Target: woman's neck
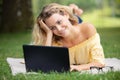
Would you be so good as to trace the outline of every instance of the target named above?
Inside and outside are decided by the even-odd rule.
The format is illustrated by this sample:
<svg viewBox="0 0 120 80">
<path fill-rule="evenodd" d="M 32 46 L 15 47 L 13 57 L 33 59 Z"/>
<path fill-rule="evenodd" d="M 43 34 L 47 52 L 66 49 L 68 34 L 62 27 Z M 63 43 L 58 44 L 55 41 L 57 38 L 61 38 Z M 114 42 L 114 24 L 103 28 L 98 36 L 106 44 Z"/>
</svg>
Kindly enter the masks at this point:
<svg viewBox="0 0 120 80">
<path fill-rule="evenodd" d="M 71 29 L 71 34 L 67 37 L 62 39 L 63 46 L 68 47 L 74 46 L 75 45 L 79 43 L 80 41 L 81 35 L 80 28 L 76 28 L 77 26 L 75 28 Z"/>
</svg>

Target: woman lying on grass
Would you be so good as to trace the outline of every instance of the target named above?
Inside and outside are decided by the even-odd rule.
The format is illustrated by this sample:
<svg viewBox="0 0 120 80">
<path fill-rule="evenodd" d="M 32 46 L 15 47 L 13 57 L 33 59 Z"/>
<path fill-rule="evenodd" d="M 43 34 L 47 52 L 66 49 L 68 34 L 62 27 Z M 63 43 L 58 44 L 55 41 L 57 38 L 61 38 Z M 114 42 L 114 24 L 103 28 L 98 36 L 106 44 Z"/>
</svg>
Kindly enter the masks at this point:
<svg viewBox="0 0 120 80">
<path fill-rule="evenodd" d="M 65 47 L 69 48 L 70 64 L 70 71 L 77 71 L 86 70 L 90 69 L 91 66 L 102 67 L 104 67 L 104 55 L 102 46 L 101 46 L 99 34 L 96 30 L 94 26 L 92 24 L 83 22 L 80 24 L 79 25 L 78 19 L 73 12 L 71 8 L 63 5 L 52 3 L 50 4 L 45 6 L 42 10 L 40 14 L 37 19 L 36 23 L 33 29 L 33 44 L 36 45 L 53 46 Z"/>
</svg>

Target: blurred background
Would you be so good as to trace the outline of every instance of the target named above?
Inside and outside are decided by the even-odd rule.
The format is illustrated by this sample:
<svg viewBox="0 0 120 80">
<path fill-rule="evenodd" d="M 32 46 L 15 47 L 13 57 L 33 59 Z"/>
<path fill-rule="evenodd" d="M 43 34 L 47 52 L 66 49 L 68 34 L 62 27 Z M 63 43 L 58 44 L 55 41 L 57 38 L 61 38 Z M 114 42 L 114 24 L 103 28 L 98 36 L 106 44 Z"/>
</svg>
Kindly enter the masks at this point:
<svg viewBox="0 0 120 80">
<path fill-rule="evenodd" d="M 89 22 L 95 25 L 95 27 L 100 28 L 116 27 L 120 27 L 120 0 L 0 0 L 0 33 L 8 33 L 19 32 L 24 31 L 31 30 L 34 24 L 34 22 L 36 18 L 39 14 L 43 6 L 50 3 L 54 2 L 66 5 L 73 3 L 77 5 L 84 11 L 82 15 L 81 16 L 82 20 L 86 22 Z"/>
<path fill-rule="evenodd" d="M 107 58 L 116 58 L 120 59 L 120 0 L 0 0 L 0 80 L 40 80 L 44 79 L 51 80 L 65 79 L 70 80 L 75 79 L 77 80 L 78 78 L 88 80 L 116 80 L 120 79 L 120 75 L 119 77 L 120 72 L 114 72 L 106 74 L 101 75 L 95 75 L 91 76 L 91 74 L 89 75 L 86 74 L 81 76 L 81 75 L 77 73 L 73 74 L 69 74 L 69 72 L 67 75 L 63 73 L 62 78 L 60 73 L 60 75 L 59 75 L 55 73 L 51 75 L 42 74 L 30 75 L 23 75 L 23 74 L 15 76 L 12 76 L 10 70 L 9 66 L 6 61 L 7 58 L 10 57 L 19 58 L 23 58 L 23 52 L 22 45 L 25 44 L 29 44 L 32 42 L 31 35 L 32 30 L 34 23 L 42 8 L 47 4 L 55 2 L 58 3 L 66 5 L 73 3 L 77 5 L 83 10 L 83 14 L 80 17 L 82 18 L 83 22 L 89 22 L 93 24 L 96 28 L 101 38 L 101 43 L 103 47 L 106 59 Z"/>
</svg>

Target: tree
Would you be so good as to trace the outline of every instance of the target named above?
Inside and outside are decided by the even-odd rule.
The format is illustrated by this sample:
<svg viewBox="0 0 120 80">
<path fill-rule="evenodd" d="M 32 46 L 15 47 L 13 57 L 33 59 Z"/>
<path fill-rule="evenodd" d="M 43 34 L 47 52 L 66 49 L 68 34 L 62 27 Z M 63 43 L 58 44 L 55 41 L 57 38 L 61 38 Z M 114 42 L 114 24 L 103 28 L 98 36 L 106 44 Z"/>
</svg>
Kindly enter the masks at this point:
<svg viewBox="0 0 120 80">
<path fill-rule="evenodd" d="M 1 27 L 2 19 L 2 14 L 1 16 L 2 12 L 2 0 L 0 0 L 0 25 Z"/>
<path fill-rule="evenodd" d="M 115 14 L 116 12 L 116 16 L 120 17 L 120 0 L 115 0 L 116 9 Z"/>
<path fill-rule="evenodd" d="M 0 27 L 0 31 L 3 32 L 14 32 L 23 31 L 27 29 L 31 28 L 33 22 L 32 15 L 33 17 L 32 10 L 31 0 L 3 0 L 2 7 L 2 26 Z"/>
</svg>

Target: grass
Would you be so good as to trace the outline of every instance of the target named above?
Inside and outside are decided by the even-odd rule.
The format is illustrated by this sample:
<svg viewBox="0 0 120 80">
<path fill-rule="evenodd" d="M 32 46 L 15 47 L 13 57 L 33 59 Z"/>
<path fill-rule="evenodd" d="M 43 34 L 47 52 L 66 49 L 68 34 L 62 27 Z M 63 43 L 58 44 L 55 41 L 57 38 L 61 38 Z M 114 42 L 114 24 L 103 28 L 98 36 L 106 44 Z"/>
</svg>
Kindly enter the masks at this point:
<svg viewBox="0 0 120 80">
<path fill-rule="evenodd" d="M 120 39 L 120 27 L 116 27 L 118 28 L 99 28 L 98 31 L 100 34 L 101 38 L 101 42 L 104 50 L 105 56 L 106 57 L 112 57 L 110 58 L 115 57 L 120 59 L 120 41 L 119 43 Z"/>
<path fill-rule="evenodd" d="M 67 73 L 56 73 L 54 72 L 50 74 L 41 73 L 35 74 L 23 75 L 25 74 L 19 74 L 15 76 L 12 76 L 10 68 L 6 61 L 6 58 L 9 57 L 23 57 L 22 46 L 23 44 L 27 44 L 30 43 L 31 37 L 31 32 L 23 32 L 19 33 L 12 33 L 0 34 L 0 80 L 57 80 L 76 80 L 80 79 L 89 80 L 89 79 L 94 80 L 119 80 L 120 78 L 119 73 L 120 75 L 120 72 L 109 72 L 105 74 L 99 74 L 95 75 L 87 74 L 81 74 L 77 72 Z M 119 44 L 120 38 L 120 29 L 119 27 L 117 28 L 97 28 L 97 29 L 100 34 L 101 38 L 101 42 L 103 46 L 106 58 L 107 57 L 115 57 L 120 59 L 120 42 Z"/>
<path fill-rule="evenodd" d="M 85 21 L 86 23 L 86 21 L 91 23 L 95 25 L 96 27 L 101 28 L 106 27 L 107 28 L 112 27 L 110 28 L 115 27 L 120 27 L 120 17 L 113 17 L 109 9 L 110 8 L 107 8 L 102 10 L 97 9 L 99 10 L 94 10 L 90 12 L 86 12 L 88 13 L 84 12 L 82 16 L 81 14 L 81 16 L 84 22 Z"/>
</svg>

